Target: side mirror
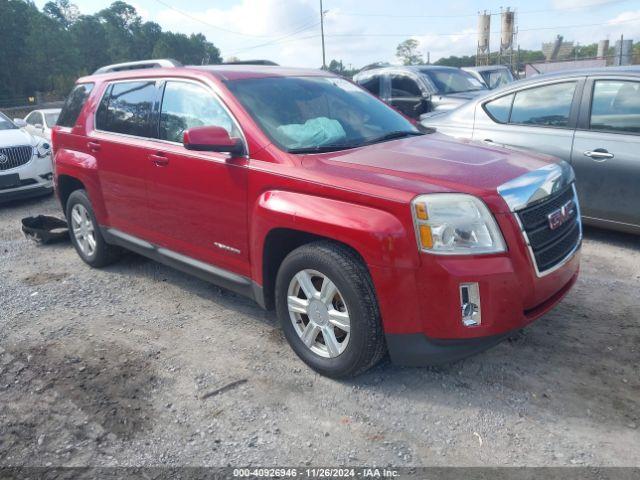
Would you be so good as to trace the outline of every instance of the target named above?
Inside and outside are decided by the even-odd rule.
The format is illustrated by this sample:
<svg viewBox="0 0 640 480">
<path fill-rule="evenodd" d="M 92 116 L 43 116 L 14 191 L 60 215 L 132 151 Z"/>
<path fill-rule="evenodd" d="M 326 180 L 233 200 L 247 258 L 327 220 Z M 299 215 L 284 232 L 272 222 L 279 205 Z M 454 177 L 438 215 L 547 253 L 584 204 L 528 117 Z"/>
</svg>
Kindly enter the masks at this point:
<svg viewBox="0 0 640 480">
<path fill-rule="evenodd" d="M 230 136 L 228 132 L 224 128 L 216 126 L 204 126 L 200 127 L 194 127 L 186 130 L 183 135 L 183 145 L 187 150 L 200 151 L 223 152 L 229 153 L 233 156 L 240 156 L 245 153 L 244 142 L 239 138 Z"/>
<path fill-rule="evenodd" d="M 20 118 L 15 118 L 14 117 L 13 122 L 17 127 L 21 128 L 26 127 L 27 124 L 25 120 Z"/>
</svg>

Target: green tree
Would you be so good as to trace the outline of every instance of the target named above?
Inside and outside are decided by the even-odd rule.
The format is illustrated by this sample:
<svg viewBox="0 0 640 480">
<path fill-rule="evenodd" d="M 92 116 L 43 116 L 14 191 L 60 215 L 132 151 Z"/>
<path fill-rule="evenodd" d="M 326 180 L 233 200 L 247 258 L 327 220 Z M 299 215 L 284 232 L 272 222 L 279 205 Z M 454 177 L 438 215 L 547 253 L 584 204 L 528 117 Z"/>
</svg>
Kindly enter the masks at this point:
<svg viewBox="0 0 640 480">
<path fill-rule="evenodd" d="M 396 57 L 405 65 L 413 65 L 424 64 L 424 60 L 421 53 L 419 51 L 419 42 L 414 39 L 407 39 L 398 45 L 396 51 Z"/>
</svg>

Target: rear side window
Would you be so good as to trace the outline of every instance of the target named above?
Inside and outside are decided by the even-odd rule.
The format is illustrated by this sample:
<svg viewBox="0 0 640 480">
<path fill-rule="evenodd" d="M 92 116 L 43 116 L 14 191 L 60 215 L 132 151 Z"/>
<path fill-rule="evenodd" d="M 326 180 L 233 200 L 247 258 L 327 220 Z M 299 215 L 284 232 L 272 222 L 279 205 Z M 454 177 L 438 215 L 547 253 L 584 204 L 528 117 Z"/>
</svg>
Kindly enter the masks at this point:
<svg viewBox="0 0 640 480">
<path fill-rule="evenodd" d="M 590 125 L 591 130 L 608 131 L 626 133 L 640 133 L 640 82 L 613 80 L 597 80 L 594 85 Z"/>
<path fill-rule="evenodd" d="M 139 82 L 125 82 L 115 83 L 106 89 L 96 115 L 96 129 L 104 131 L 143 137 L 152 137 L 151 116 L 156 95 L 156 88 L 155 81 L 143 81 Z"/>
<path fill-rule="evenodd" d="M 560 127 L 564 127 L 568 126 L 571 107 L 576 86 L 575 82 L 555 84 L 522 90 L 516 93 L 511 112 L 510 123 L 521 124 Z"/>
<path fill-rule="evenodd" d="M 484 105 L 484 107 L 487 112 L 496 122 L 503 123 L 508 123 L 512 105 L 514 94 L 510 94 L 499 98 L 489 102 Z"/>
<path fill-rule="evenodd" d="M 93 82 L 92 83 L 80 84 L 75 87 L 67 98 L 59 116 L 57 121 L 57 125 L 68 127 L 73 127 L 75 124 L 80 113 L 94 86 Z"/>
</svg>

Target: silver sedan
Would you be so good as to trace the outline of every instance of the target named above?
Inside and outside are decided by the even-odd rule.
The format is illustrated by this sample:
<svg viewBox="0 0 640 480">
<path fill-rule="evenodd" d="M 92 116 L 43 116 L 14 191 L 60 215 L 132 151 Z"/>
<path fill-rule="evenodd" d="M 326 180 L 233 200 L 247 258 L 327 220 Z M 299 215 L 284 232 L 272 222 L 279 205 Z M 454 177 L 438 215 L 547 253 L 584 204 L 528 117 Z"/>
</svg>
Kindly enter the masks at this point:
<svg viewBox="0 0 640 480">
<path fill-rule="evenodd" d="M 552 155 L 571 163 L 576 173 L 576 181 L 584 222 L 592 225 L 640 234 L 640 66 L 596 69 L 540 75 L 528 80 L 516 82 L 471 101 L 452 111 L 424 119 L 421 124 L 435 129 L 444 134 Z"/>
</svg>

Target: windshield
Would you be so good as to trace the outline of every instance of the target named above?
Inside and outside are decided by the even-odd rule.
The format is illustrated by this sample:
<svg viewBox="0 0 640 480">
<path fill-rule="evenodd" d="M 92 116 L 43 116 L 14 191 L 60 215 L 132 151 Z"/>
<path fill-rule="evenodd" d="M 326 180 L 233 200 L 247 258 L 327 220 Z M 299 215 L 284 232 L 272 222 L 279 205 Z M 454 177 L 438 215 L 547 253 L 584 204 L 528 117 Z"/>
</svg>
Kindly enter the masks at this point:
<svg viewBox="0 0 640 480">
<path fill-rule="evenodd" d="M 480 72 L 490 89 L 494 89 L 507 84 L 513 81 L 513 77 L 509 71 L 504 69 L 497 70 L 492 70 Z"/>
<path fill-rule="evenodd" d="M 59 115 L 59 111 L 55 113 L 46 113 L 44 114 L 47 127 L 52 128 L 56 123 Z"/>
<path fill-rule="evenodd" d="M 421 133 L 407 119 L 359 87 L 344 79 L 329 77 L 276 77 L 235 80 L 227 83 L 229 88 L 273 142 L 290 153 L 304 153 L 345 149 Z"/>
<path fill-rule="evenodd" d="M 17 129 L 17 128 L 9 119 L 9 118 L 4 115 L 5 114 L 0 113 L 0 130 L 4 130 Z"/>
<path fill-rule="evenodd" d="M 485 85 L 470 74 L 461 70 L 454 69 L 436 70 L 426 69 L 422 71 L 431 81 L 435 85 L 438 94 L 448 94 L 482 90 L 486 89 Z"/>
</svg>

